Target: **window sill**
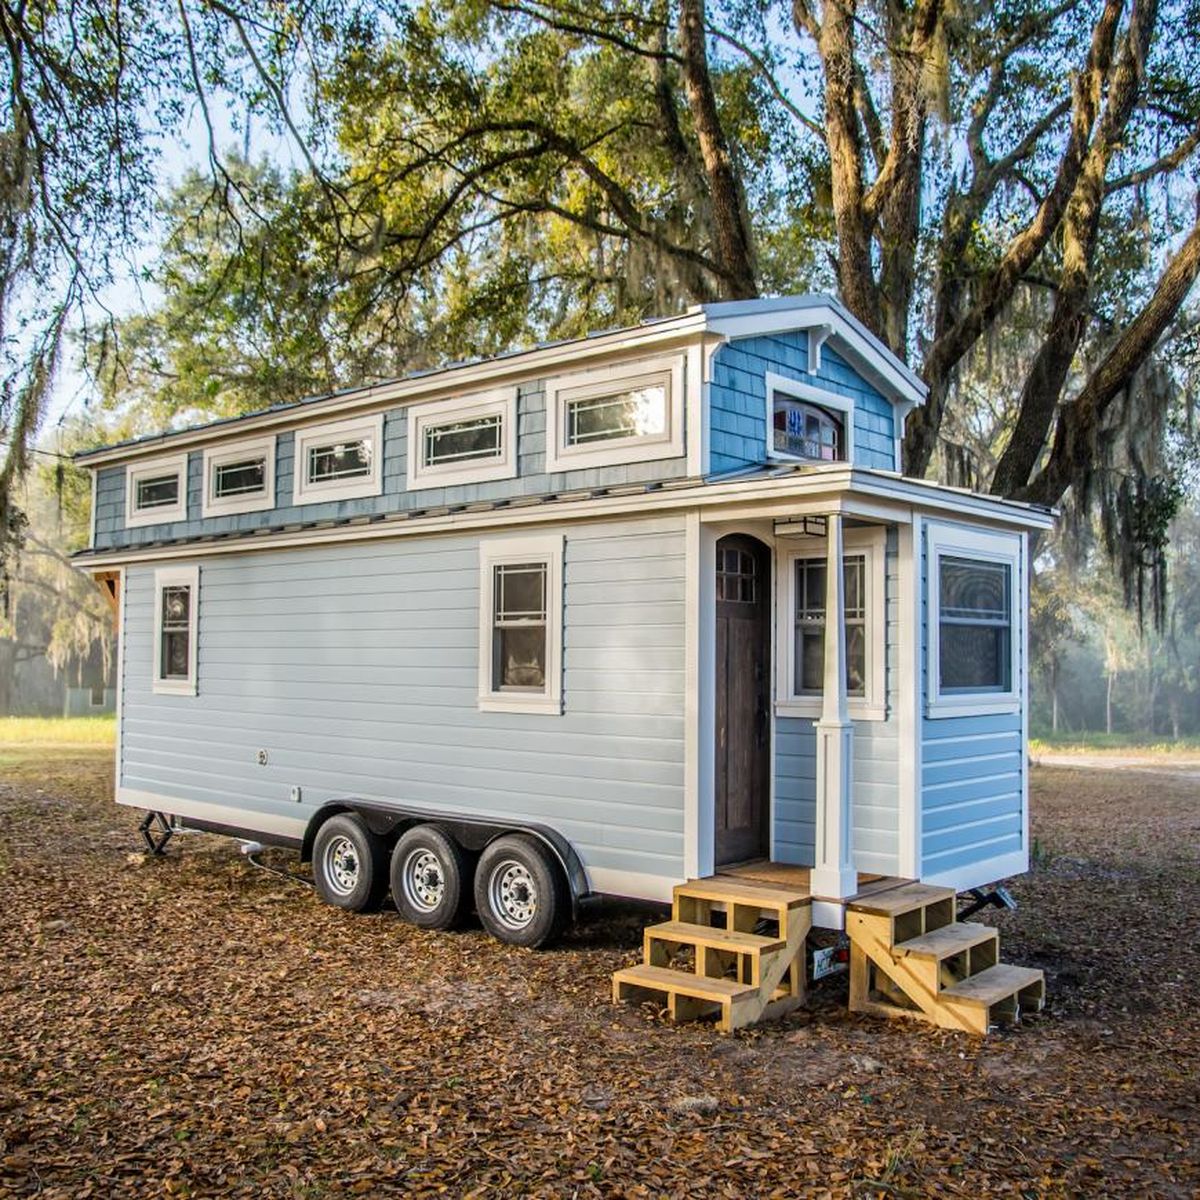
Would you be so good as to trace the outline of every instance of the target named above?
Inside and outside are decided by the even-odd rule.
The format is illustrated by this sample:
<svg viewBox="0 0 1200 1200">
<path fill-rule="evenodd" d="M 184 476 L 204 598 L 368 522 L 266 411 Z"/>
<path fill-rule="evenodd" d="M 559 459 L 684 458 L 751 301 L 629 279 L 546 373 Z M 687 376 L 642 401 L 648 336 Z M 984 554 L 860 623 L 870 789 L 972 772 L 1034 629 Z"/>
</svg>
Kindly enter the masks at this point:
<svg viewBox="0 0 1200 1200">
<path fill-rule="evenodd" d="M 822 716 L 822 703 L 819 697 L 811 700 L 795 699 L 780 700 L 775 702 L 775 712 L 777 716 L 817 720 Z M 848 705 L 848 715 L 852 720 L 873 721 L 885 721 L 887 717 L 886 705 L 851 700 Z"/>
<path fill-rule="evenodd" d="M 992 697 L 978 695 L 958 697 L 944 697 L 929 701 L 926 706 L 926 716 L 931 719 L 993 715 L 1007 715 L 1019 713 L 1021 709 L 1020 700 L 1012 694 Z"/>
<path fill-rule="evenodd" d="M 408 492 L 513 479 L 517 477 L 516 465 L 509 461 L 497 460 L 470 467 L 460 466 L 418 466 L 408 481 Z"/>
<path fill-rule="evenodd" d="M 201 515 L 203 519 L 265 511 L 275 508 L 274 495 L 258 495 L 247 499 L 231 499 L 203 498 Z"/>
<path fill-rule="evenodd" d="M 153 694 L 180 695 L 195 696 L 197 692 L 196 682 L 188 680 L 157 680 L 153 683 L 152 690 Z"/>
<path fill-rule="evenodd" d="M 365 481 L 356 481 L 352 483 L 324 484 L 305 483 L 299 488 L 294 490 L 293 499 L 294 506 L 300 506 L 328 502 L 376 497 L 382 494 L 382 480 L 370 479 Z"/>
<path fill-rule="evenodd" d="M 525 714 L 537 714 L 562 715 L 562 704 L 560 699 L 556 697 L 529 695 L 517 695 L 489 694 L 478 697 L 478 710 L 484 712 L 505 712 Z"/>
</svg>

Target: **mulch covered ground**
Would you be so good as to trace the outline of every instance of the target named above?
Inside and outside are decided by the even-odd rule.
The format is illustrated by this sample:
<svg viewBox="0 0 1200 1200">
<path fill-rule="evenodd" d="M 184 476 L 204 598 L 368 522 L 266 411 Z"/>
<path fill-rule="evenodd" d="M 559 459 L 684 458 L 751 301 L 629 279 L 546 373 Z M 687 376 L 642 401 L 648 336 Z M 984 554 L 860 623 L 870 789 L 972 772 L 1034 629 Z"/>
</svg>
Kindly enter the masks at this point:
<svg viewBox="0 0 1200 1200">
<path fill-rule="evenodd" d="M 425 935 L 388 914 L 356 918 L 319 906 L 309 890 L 248 866 L 230 843 L 209 836 L 178 839 L 162 862 L 136 855 L 135 814 L 112 806 L 106 756 L 19 761 L 0 772 L 0 1196 L 706 1196 L 1195 1196 L 1200 1189 L 1200 948 L 1200 783 L 1184 775 L 1044 769 L 1035 782 L 1036 871 L 1012 885 L 1022 909 L 998 918 L 1007 960 L 1045 967 L 1051 996 L 1047 1013 L 984 1043 L 921 1026 L 891 1025 L 847 1014 L 843 979 L 820 985 L 811 1008 L 779 1024 L 725 1038 L 702 1026 L 669 1027 L 649 1009 L 611 1007 L 609 972 L 636 959 L 647 910 L 607 910 L 550 953 L 504 948 L 478 931 Z"/>
</svg>

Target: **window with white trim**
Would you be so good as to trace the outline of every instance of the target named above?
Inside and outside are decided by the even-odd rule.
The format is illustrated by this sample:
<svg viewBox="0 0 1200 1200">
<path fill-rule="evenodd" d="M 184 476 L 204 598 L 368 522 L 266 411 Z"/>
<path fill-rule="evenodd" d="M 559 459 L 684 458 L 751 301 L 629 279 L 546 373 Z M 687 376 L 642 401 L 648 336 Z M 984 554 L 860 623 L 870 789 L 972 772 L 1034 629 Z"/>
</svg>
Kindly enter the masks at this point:
<svg viewBox="0 0 1200 1200">
<path fill-rule="evenodd" d="M 138 527 L 187 520 L 187 454 L 184 454 L 132 464 L 127 468 L 126 527 Z"/>
<path fill-rule="evenodd" d="M 824 539 L 780 537 L 780 653 L 777 709 L 782 715 L 818 717 L 823 707 L 827 561 Z M 886 532 L 883 528 L 852 528 L 844 531 L 843 574 L 847 696 L 851 716 L 860 719 L 885 719 L 886 598 L 885 594 Z"/>
<path fill-rule="evenodd" d="M 369 417 L 300 429 L 295 434 L 294 482 L 293 501 L 298 504 L 376 496 L 382 492 L 383 415 L 377 414 Z"/>
<path fill-rule="evenodd" d="M 767 458 L 789 461 L 824 463 L 852 461 L 854 402 L 849 398 L 769 372 L 766 376 L 768 446 Z"/>
<path fill-rule="evenodd" d="M 683 430 L 683 360 L 681 356 L 589 371 L 553 379 L 547 382 L 547 472 L 678 457 L 684 453 Z"/>
<path fill-rule="evenodd" d="M 516 388 L 508 388 L 479 395 L 411 406 L 408 411 L 408 487 L 413 488 L 513 478 L 517 473 L 516 438 Z"/>
<path fill-rule="evenodd" d="M 204 453 L 204 474 L 205 480 L 202 511 L 204 517 L 267 510 L 275 505 L 275 437 L 270 437 L 207 449 Z"/>
<path fill-rule="evenodd" d="M 194 695 L 197 691 L 197 651 L 199 584 L 199 567 L 191 566 L 155 570 L 154 644 L 152 690 L 157 693 Z"/>
<path fill-rule="evenodd" d="M 1019 648 L 1022 632 L 1020 607 L 1022 535 L 930 522 L 927 534 L 929 627 L 928 631 L 929 715 L 970 715 L 1017 711 L 1019 704 Z"/>
<path fill-rule="evenodd" d="M 484 710 L 526 712 L 561 712 L 562 612 L 562 536 L 531 538 L 501 538 L 480 543 L 480 630 L 479 707 Z"/>
</svg>

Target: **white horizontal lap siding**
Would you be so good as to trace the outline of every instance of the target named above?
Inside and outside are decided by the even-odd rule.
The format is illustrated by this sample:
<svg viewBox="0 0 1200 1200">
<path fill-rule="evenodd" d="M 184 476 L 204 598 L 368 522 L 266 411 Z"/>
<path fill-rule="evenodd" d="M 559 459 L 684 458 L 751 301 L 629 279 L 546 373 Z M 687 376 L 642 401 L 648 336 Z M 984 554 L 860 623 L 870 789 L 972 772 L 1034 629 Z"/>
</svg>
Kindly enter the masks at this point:
<svg viewBox="0 0 1200 1200">
<path fill-rule="evenodd" d="M 551 825 L 569 837 L 589 870 L 678 878 L 683 874 L 683 800 L 684 558 L 683 519 L 564 526 L 564 713 L 560 716 L 477 711 L 479 539 L 473 534 L 238 556 L 201 564 L 198 696 L 156 696 L 151 690 L 153 568 L 128 570 L 122 786 L 133 791 L 244 810 L 246 828 L 262 827 L 263 818 L 306 820 L 319 804 L 344 795 Z M 302 787 L 302 803 L 289 800 L 292 786 Z"/>
<path fill-rule="evenodd" d="M 859 871 L 895 875 L 898 869 L 898 755 L 897 724 L 898 553 L 895 529 L 889 529 L 886 542 L 885 589 L 886 596 L 885 667 L 886 720 L 880 721 L 854 720 L 853 755 L 853 805 L 855 865 Z M 776 794 L 774 855 L 779 861 L 813 865 L 816 809 L 816 743 L 812 719 L 779 716 L 776 721 Z"/>
</svg>

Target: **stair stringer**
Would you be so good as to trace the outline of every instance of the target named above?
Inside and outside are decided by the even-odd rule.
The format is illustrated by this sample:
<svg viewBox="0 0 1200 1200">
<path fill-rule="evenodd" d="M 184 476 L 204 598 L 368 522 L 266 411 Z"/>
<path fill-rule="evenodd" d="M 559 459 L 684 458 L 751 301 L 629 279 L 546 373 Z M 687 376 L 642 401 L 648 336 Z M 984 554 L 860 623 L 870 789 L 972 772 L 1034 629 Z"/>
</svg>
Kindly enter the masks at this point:
<svg viewBox="0 0 1200 1200">
<path fill-rule="evenodd" d="M 850 1007 L 852 1011 L 880 1016 L 927 1020 L 941 1027 L 972 1033 L 976 1026 L 963 1020 L 962 1016 L 939 1002 L 937 992 L 922 975 L 920 961 L 906 956 L 897 957 L 892 950 L 892 922 L 890 918 L 855 912 L 847 911 L 846 932 L 851 942 L 850 987 Z M 887 976 L 896 989 L 916 1005 L 916 1010 L 874 1001 L 869 997 L 867 959 Z"/>
</svg>

